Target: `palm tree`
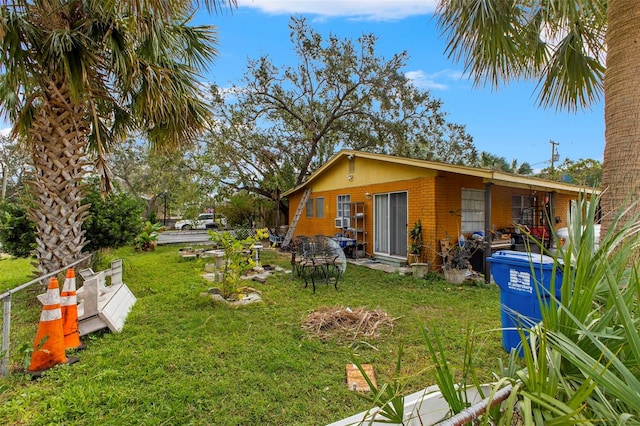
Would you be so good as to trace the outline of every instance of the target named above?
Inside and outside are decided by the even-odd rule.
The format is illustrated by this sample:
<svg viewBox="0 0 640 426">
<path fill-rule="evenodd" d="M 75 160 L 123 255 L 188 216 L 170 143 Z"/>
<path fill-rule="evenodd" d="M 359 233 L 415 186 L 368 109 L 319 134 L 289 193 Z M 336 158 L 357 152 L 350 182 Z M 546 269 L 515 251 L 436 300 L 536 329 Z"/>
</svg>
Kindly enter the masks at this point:
<svg viewBox="0 0 640 426">
<path fill-rule="evenodd" d="M 482 168 L 501 171 L 510 171 L 506 159 L 490 153 L 483 150 L 480 155 L 477 165 Z"/>
<path fill-rule="evenodd" d="M 640 129 L 638 122 L 640 111 L 640 47 L 636 37 L 640 29 L 640 2 L 632 0 L 440 0 L 438 22 L 448 39 L 447 50 L 450 56 L 464 61 L 466 69 L 473 75 L 476 84 L 490 84 L 495 87 L 505 81 L 517 79 L 537 79 L 539 83 L 539 101 L 542 106 L 553 106 L 571 111 L 587 107 L 604 93 L 605 115 L 605 141 L 602 186 L 605 190 L 602 200 L 603 224 L 605 229 L 611 225 L 614 211 L 620 206 L 627 204 L 630 198 L 637 199 L 640 194 Z M 640 204 L 635 203 L 635 212 L 640 214 Z"/>
<path fill-rule="evenodd" d="M 104 155 L 128 134 L 141 130 L 155 148 L 174 148 L 193 139 L 207 121 L 208 109 L 200 93 L 198 74 L 215 55 L 216 34 L 213 27 L 187 25 L 196 5 L 186 0 L 42 0 L 36 1 L 14 0 L 4 2 L 0 8 L 0 72 L 0 109 L 13 121 L 13 131 L 30 154 L 34 172 L 31 182 L 35 202 L 30 214 L 37 225 L 37 251 L 40 272 L 44 273 L 59 269 L 76 259 L 86 242 L 82 228 L 88 206 L 82 206 L 82 181 L 88 170 L 90 158 L 95 161 L 95 170 L 108 178 Z M 209 10 L 230 4 L 225 0 L 204 0 Z"/>
</svg>

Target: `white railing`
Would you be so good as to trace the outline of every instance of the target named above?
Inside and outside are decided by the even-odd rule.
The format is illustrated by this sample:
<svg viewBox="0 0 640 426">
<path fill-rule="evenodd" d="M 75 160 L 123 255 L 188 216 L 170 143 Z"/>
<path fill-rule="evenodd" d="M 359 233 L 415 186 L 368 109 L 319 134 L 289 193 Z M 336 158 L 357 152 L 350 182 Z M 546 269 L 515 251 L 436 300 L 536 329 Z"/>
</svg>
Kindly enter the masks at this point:
<svg viewBox="0 0 640 426">
<path fill-rule="evenodd" d="M 62 268 L 23 284 L 0 294 L 0 299 L 3 303 L 3 324 L 2 345 L 1 349 L 2 357 L 0 364 L 0 372 L 5 378 L 8 374 L 9 359 L 10 351 L 10 329 L 11 307 L 12 295 L 17 292 L 37 283 L 42 283 L 46 284 L 46 280 L 70 268 L 89 260 L 93 255 L 88 255 L 83 258 L 68 265 Z"/>
</svg>

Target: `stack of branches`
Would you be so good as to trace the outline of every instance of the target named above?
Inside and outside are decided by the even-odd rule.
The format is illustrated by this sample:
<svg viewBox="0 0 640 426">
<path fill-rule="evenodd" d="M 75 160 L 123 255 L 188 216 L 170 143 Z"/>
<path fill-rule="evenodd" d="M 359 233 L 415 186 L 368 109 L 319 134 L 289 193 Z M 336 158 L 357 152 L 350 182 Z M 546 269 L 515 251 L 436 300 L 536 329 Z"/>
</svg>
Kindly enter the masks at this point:
<svg viewBox="0 0 640 426">
<path fill-rule="evenodd" d="M 354 339 L 370 338 L 375 339 L 379 337 L 382 330 L 392 331 L 395 319 L 391 318 L 387 313 L 379 309 L 373 310 L 368 310 L 364 308 L 357 308 L 353 309 L 341 307 L 325 307 L 312 312 L 308 316 L 302 325 L 303 330 L 310 336 L 319 338 L 322 340 L 327 340 L 331 338 L 344 339 Z"/>
</svg>

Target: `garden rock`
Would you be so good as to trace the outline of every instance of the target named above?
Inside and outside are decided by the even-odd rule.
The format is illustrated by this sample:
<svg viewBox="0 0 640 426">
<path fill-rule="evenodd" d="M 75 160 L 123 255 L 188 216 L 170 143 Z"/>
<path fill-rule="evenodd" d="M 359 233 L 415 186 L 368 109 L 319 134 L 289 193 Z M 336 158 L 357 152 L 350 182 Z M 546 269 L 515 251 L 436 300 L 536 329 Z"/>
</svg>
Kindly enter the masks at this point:
<svg viewBox="0 0 640 426">
<path fill-rule="evenodd" d="M 260 294 L 257 292 L 251 292 L 239 300 L 232 302 L 228 302 L 229 306 L 235 307 L 240 306 L 242 306 L 257 302 L 262 302 L 262 298 Z"/>
<path fill-rule="evenodd" d="M 251 287 L 243 287 L 241 290 L 242 293 L 238 294 L 238 300 L 227 300 L 222 295 L 220 289 L 216 288 L 211 288 L 206 292 L 201 293 L 201 296 L 211 298 L 214 302 L 224 304 L 233 307 L 237 307 L 246 305 L 257 302 L 262 302 L 262 299 L 260 291 Z"/>
</svg>

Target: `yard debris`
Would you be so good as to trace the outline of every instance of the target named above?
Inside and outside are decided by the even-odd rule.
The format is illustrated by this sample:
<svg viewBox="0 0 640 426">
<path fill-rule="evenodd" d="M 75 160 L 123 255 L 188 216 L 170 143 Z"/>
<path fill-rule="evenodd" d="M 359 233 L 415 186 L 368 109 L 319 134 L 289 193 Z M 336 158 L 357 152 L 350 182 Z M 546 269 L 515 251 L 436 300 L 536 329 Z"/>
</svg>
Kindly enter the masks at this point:
<svg viewBox="0 0 640 426">
<path fill-rule="evenodd" d="M 382 330 L 392 331 L 395 319 L 391 318 L 387 313 L 379 309 L 371 310 L 362 307 L 352 309 L 348 307 L 324 307 L 310 313 L 302 325 L 303 330 L 311 337 L 316 337 L 322 340 L 327 340 L 331 338 L 345 339 L 372 338 L 378 338 Z"/>
</svg>

